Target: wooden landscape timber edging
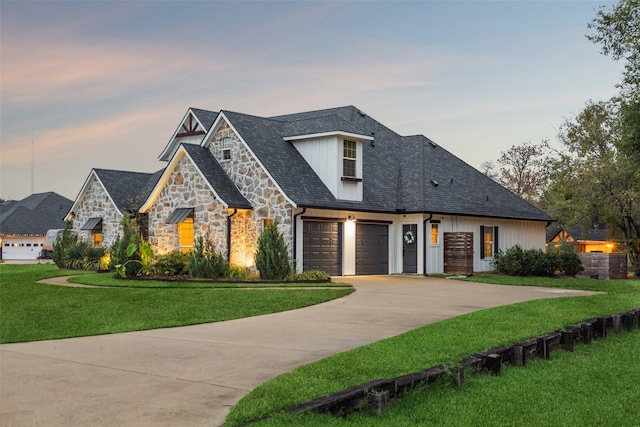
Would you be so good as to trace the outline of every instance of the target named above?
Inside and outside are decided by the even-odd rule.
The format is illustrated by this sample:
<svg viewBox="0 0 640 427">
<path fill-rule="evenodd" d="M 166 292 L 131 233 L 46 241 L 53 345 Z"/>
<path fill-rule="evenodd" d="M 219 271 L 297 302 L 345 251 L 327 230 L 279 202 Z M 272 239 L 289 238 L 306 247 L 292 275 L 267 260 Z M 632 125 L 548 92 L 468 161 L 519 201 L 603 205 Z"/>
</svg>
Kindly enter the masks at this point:
<svg viewBox="0 0 640 427">
<path fill-rule="evenodd" d="M 380 416 L 391 399 L 398 398 L 410 390 L 448 381 L 456 388 L 462 387 L 467 373 L 479 373 L 484 372 L 498 376 L 503 366 L 508 365 L 525 367 L 531 359 L 549 359 L 551 352 L 560 349 L 573 353 L 575 342 L 581 342 L 588 345 L 596 338 L 605 340 L 608 334 L 634 330 L 640 328 L 640 307 L 619 314 L 589 319 L 570 326 L 507 346 L 494 348 L 463 358 L 454 365 L 439 365 L 426 370 L 389 379 L 377 379 L 325 396 L 310 401 L 294 407 L 283 412 L 290 414 L 298 414 L 311 411 L 339 416 L 343 416 L 354 411 L 367 409 Z M 267 417 L 248 423 L 250 424 L 272 418 Z"/>
</svg>

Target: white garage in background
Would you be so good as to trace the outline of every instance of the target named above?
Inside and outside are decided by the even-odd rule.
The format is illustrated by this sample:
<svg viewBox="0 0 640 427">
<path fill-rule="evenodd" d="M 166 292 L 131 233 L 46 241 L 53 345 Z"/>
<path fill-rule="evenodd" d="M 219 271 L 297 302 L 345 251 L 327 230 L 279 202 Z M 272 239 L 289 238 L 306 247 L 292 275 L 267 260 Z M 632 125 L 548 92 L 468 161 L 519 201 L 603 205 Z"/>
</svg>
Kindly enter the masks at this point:
<svg viewBox="0 0 640 427">
<path fill-rule="evenodd" d="M 12 260 L 10 259 L 23 260 L 36 259 L 40 256 L 47 230 L 64 228 L 64 218 L 73 203 L 71 200 L 52 192 L 31 195 L 19 201 L 7 201 L 0 204 L 0 231 L 1 259 Z"/>
</svg>

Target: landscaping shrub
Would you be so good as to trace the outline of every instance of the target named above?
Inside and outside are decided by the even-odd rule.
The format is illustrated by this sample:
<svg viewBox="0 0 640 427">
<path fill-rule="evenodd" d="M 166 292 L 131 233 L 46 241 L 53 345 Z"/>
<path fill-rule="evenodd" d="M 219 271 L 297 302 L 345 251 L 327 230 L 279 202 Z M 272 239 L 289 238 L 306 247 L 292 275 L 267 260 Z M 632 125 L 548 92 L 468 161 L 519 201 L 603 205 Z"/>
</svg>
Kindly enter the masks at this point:
<svg viewBox="0 0 640 427">
<path fill-rule="evenodd" d="M 289 276 L 289 280 L 298 281 L 328 281 L 330 277 L 326 272 L 318 270 L 310 270 L 300 273 L 293 273 Z"/>
<path fill-rule="evenodd" d="M 226 275 L 228 278 L 237 279 L 246 279 L 250 277 L 250 273 L 249 269 L 241 267 L 229 267 Z"/>
<path fill-rule="evenodd" d="M 552 276 L 558 274 L 574 275 L 578 273 L 583 269 L 577 254 L 569 250 L 558 253 L 546 253 L 540 250 L 536 249 L 523 250 L 518 244 L 504 251 L 499 251 L 494 257 L 493 266 L 500 272 L 504 274 L 520 276 Z"/>
<path fill-rule="evenodd" d="M 111 257 L 109 269 L 115 269 L 117 265 L 121 265 L 125 266 L 124 276 L 135 276 L 141 274 L 142 270 L 141 264 L 128 261 L 142 261 L 140 251 L 136 251 L 129 256 L 127 251 L 131 244 L 141 245 L 143 242 L 143 238 L 140 232 L 140 228 L 136 221 L 135 217 L 125 214 L 121 222 L 123 233 L 122 237 L 119 234 L 115 241 L 111 247 Z"/>
<path fill-rule="evenodd" d="M 182 276 L 188 274 L 188 269 L 189 255 L 178 251 L 174 251 L 157 257 L 153 269 L 156 274 L 168 276 Z"/>
<path fill-rule="evenodd" d="M 213 243 L 208 237 L 198 236 L 194 242 L 194 250 L 189 253 L 188 271 L 191 276 L 198 278 L 216 279 L 225 277 L 229 269 L 228 261 L 219 251 L 215 250 Z"/>
<path fill-rule="evenodd" d="M 104 266 L 102 260 L 106 252 L 106 249 L 101 247 L 92 247 L 87 245 L 84 252 L 85 257 L 83 267 L 86 270 L 102 270 L 107 266 Z"/>
<path fill-rule="evenodd" d="M 271 280 L 284 280 L 291 272 L 291 265 L 289 260 L 288 249 L 282 234 L 278 230 L 276 220 L 270 226 L 266 227 L 258 239 L 258 247 L 255 259 L 257 268 L 262 279 Z"/>
<path fill-rule="evenodd" d="M 76 244 L 78 240 L 78 236 L 72 229 L 72 222 L 66 220 L 64 229 L 62 235 L 57 238 L 53 246 L 52 259 L 57 266 L 62 269 L 69 267 L 65 264 L 66 260 L 66 253 L 67 249 Z"/>
</svg>

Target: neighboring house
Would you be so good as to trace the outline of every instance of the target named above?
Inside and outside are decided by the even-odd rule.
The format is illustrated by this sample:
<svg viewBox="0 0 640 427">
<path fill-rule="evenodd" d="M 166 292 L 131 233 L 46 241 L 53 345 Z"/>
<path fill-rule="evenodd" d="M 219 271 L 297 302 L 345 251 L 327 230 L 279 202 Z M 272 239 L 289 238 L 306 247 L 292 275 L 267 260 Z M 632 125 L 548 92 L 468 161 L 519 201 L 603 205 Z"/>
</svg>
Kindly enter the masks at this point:
<svg viewBox="0 0 640 427">
<path fill-rule="evenodd" d="M 495 252 L 519 244 L 523 249 L 545 247 L 545 227 L 553 219 L 422 135 L 400 136 L 353 106 L 348 106 L 274 117 L 260 117 L 227 111 L 211 112 L 190 108 L 159 158 L 169 163 L 139 211 L 148 215 L 149 239 L 156 253 L 192 249 L 195 236 L 208 234 L 218 249 L 235 265 L 253 268 L 258 236 L 265 226 L 277 221 L 298 270 L 321 269 L 333 275 L 454 272 L 457 259 L 464 259 L 467 271 L 490 271 Z M 86 211 L 83 221 L 97 217 L 96 211 Z"/>
<path fill-rule="evenodd" d="M 64 217 L 74 202 L 53 192 L 47 192 L 31 195 L 19 201 L 7 201 L 0 204 L 0 244 L 2 248 L 0 255 L 0 259 L 37 259 L 40 255 L 47 231 L 51 229 L 63 229 L 65 224 Z"/>
<path fill-rule="evenodd" d="M 616 252 L 616 243 L 607 238 L 607 230 L 602 228 L 583 229 L 576 227 L 567 229 L 560 227 L 549 235 L 547 242 L 548 249 L 565 242 L 572 245 L 578 253 L 609 253 Z"/>
<path fill-rule="evenodd" d="M 74 202 L 66 212 L 66 219 L 73 222 L 73 229 L 81 239 L 96 247 L 108 247 L 112 245 L 118 236 L 122 234 L 122 228 L 121 221 L 125 213 L 135 214 L 146 199 L 160 176 L 162 171 L 154 173 L 145 173 L 100 169 L 92 169 Z"/>
</svg>

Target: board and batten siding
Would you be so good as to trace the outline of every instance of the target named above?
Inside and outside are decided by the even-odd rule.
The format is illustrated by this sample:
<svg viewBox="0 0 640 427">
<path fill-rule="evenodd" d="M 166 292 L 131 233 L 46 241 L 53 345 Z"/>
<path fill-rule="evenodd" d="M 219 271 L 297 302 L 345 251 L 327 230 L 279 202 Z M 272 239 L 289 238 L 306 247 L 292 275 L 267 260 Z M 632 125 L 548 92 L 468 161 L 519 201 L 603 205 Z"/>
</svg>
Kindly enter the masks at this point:
<svg viewBox="0 0 640 427">
<path fill-rule="evenodd" d="M 294 146 L 326 186 L 337 199 L 345 200 L 362 201 L 362 182 L 356 182 L 342 181 L 343 165 L 343 142 L 344 138 L 337 136 L 328 136 L 315 138 L 297 140 L 292 142 Z M 355 139 L 356 143 L 356 177 L 362 178 L 363 156 L 362 142 Z"/>
<path fill-rule="evenodd" d="M 473 232 L 474 244 L 474 271 L 479 272 L 495 270 L 492 264 L 493 258 L 480 259 L 480 243 L 482 238 L 480 231 L 480 226 L 491 227 L 498 227 L 498 248 L 503 251 L 517 244 L 523 249 L 536 249 L 545 250 L 546 236 L 545 231 L 546 223 L 539 221 L 526 221 L 490 218 L 466 217 L 455 216 L 445 217 L 438 216 L 436 219 L 441 219 L 443 232 Z"/>
</svg>

